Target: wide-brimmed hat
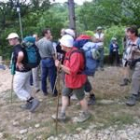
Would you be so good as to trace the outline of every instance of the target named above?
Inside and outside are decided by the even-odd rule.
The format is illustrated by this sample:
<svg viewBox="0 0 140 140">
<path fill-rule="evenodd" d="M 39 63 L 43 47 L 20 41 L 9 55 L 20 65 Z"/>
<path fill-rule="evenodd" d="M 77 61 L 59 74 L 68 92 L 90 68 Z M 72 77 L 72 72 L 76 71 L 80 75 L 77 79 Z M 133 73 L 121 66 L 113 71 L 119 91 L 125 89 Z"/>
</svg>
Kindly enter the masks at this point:
<svg viewBox="0 0 140 140">
<path fill-rule="evenodd" d="M 74 41 L 73 37 L 69 35 L 64 35 L 60 40 L 60 44 L 66 46 L 64 47 L 69 47 L 69 48 L 73 47 Z"/>
</svg>

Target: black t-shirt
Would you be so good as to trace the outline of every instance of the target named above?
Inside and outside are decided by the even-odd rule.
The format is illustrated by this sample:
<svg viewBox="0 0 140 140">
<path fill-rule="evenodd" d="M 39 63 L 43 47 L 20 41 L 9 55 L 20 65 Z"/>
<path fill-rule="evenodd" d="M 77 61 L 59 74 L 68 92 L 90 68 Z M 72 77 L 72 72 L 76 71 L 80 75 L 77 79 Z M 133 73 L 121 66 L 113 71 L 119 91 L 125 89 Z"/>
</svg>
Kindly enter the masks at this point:
<svg viewBox="0 0 140 140">
<path fill-rule="evenodd" d="M 57 54 L 58 53 L 59 53 L 63 55 L 62 59 L 62 63 L 63 65 L 65 54 L 66 52 L 62 50 L 60 43 L 61 42 L 59 42 L 56 47 Z"/>
<path fill-rule="evenodd" d="M 26 65 L 28 61 L 27 57 L 28 59 L 27 54 L 23 47 L 19 44 L 15 46 L 14 45 L 13 52 L 13 59 L 15 66 L 17 62 L 18 53 L 21 52 L 25 53 L 24 54 L 24 57 L 21 63 L 23 64 L 24 68 L 23 70 L 18 70 L 20 69 L 16 68 L 16 71 L 23 72 L 27 72 L 31 70 L 31 69 L 26 66 Z"/>
</svg>

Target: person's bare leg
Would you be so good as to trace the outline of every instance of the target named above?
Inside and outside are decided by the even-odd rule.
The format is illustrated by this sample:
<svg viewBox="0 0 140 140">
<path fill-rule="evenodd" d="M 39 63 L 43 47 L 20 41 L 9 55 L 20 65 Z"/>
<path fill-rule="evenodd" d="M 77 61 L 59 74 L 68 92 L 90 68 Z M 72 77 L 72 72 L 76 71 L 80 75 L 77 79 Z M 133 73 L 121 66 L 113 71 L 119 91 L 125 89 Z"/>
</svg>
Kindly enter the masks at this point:
<svg viewBox="0 0 140 140">
<path fill-rule="evenodd" d="M 66 96 L 62 96 L 62 102 L 61 113 L 65 113 L 67 108 L 69 104 L 69 98 Z"/>
<path fill-rule="evenodd" d="M 131 74 L 129 66 L 125 66 L 127 67 L 124 67 L 123 72 L 124 77 L 123 82 L 119 85 L 121 86 L 125 86 L 129 84 L 130 82 L 130 72 Z"/>
<path fill-rule="evenodd" d="M 80 101 L 80 104 L 84 113 L 85 111 L 87 114 L 88 110 L 88 105 L 86 99 L 84 97 L 84 99 Z"/>
</svg>

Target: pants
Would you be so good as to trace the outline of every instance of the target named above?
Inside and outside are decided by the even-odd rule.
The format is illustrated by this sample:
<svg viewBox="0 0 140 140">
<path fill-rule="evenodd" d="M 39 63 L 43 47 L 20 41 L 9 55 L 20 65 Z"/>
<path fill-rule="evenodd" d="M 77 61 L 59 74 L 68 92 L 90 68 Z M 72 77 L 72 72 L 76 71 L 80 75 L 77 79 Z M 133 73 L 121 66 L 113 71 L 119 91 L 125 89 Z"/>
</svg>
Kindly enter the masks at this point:
<svg viewBox="0 0 140 140">
<path fill-rule="evenodd" d="M 119 56 L 118 52 L 111 52 L 110 55 L 110 64 L 112 65 L 116 64 L 114 65 L 119 65 Z"/>
<path fill-rule="evenodd" d="M 6 70 L 4 69 L 6 69 L 5 66 L 0 64 L 0 69 Z"/>
<path fill-rule="evenodd" d="M 28 100 L 31 96 L 31 91 L 30 82 L 29 84 L 30 79 L 31 71 L 27 72 L 17 72 L 17 70 L 14 76 L 13 85 L 13 87 L 14 91 L 18 97 L 19 99 L 24 100 Z"/>
<path fill-rule="evenodd" d="M 104 67 L 104 47 L 103 47 L 99 49 L 100 56 L 99 61 L 99 67 L 102 68 Z"/>
<path fill-rule="evenodd" d="M 130 93 L 136 95 L 137 95 L 140 90 L 140 62 L 138 62 L 138 64 L 137 62 L 133 72 L 132 77 L 132 81 Z"/>
<path fill-rule="evenodd" d="M 87 80 L 85 84 L 85 89 L 83 89 L 87 92 L 91 92 L 92 90 L 92 86 L 88 78 L 87 79 Z"/>
<path fill-rule="evenodd" d="M 44 94 L 47 94 L 47 87 L 46 89 L 47 85 L 47 78 L 49 75 L 49 80 L 51 85 L 52 93 L 54 88 L 56 77 L 56 69 L 53 58 L 45 58 L 47 59 L 42 59 L 41 62 L 42 71 L 41 72 L 41 76 L 42 90 Z M 53 94 L 57 94 L 57 91 L 56 86 Z"/>
<path fill-rule="evenodd" d="M 39 67 L 40 69 L 39 65 L 38 67 L 32 69 L 32 74 L 33 84 L 36 90 L 40 89 L 39 80 Z"/>
</svg>

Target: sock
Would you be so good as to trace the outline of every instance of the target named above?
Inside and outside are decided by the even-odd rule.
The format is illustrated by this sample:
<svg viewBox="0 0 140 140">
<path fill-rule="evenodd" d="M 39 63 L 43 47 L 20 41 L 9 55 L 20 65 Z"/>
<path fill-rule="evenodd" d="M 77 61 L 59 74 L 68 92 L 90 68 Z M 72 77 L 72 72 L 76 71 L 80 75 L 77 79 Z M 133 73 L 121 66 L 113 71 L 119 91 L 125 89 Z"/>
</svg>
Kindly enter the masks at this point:
<svg viewBox="0 0 140 140">
<path fill-rule="evenodd" d="M 32 97 L 30 97 L 27 101 L 27 102 L 31 102 L 31 100 L 35 99 Z"/>
<path fill-rule="evenodd" d="M 90 98 L 95 98 L 95 94 L 90 94 Z"/>
</svg>

